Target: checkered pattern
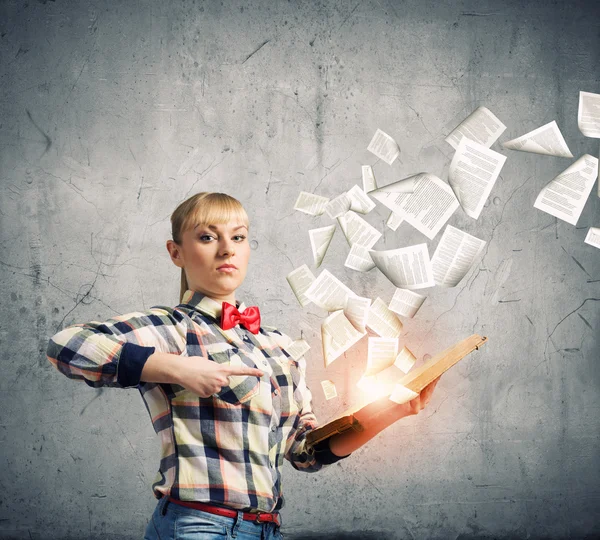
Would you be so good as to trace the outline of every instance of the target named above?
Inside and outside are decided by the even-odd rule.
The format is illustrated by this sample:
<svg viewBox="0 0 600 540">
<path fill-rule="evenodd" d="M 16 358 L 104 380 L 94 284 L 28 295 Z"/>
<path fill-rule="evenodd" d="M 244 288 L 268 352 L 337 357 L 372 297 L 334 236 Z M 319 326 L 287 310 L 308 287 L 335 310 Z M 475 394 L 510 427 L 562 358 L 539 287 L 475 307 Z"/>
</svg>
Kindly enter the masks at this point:
<svg viewBox="0 0 600 540">
<path fill-rule="evenodd" d="M 144 312 L 134 312 L 101 322 L 71 325 L 50 338 L 47 353 L 49 361 L 67 377 L 81 380 L 93 387 L 138 387 L 156 432 L 160 436 L 162 452 L 159 470 L 152 487 L 156 498 L 169 495 L 182 500 L 218 503 L 242 510 L 276 511 L 283 506 L 281 472 L 284 456 L 296 469 L 310 472 L 320 470 L 325 464 L 317 460 L 313 449 L 305 445 L 305 434 L 318 425 L 311 408 L 311 396 L 300 365 L 284 350 L 293 340 L 275 328 L 262 326 L 256 335 L 239 326 L 223 331 L 219 326 L 221 303 L 188 289 L 179 305 L 174 308 L 158 306 Z M 230 378 L 231 384 L 214 396 L 202 398 L 179 385 L 139 382 L 146 359 L 155 351 L 206 357 L 216 362 L 260 368 L 264 373 L 263 378 L 235 376 Z M 243 302 L 238 305 L 240 312 L 246 307 Z"/>
</svg>

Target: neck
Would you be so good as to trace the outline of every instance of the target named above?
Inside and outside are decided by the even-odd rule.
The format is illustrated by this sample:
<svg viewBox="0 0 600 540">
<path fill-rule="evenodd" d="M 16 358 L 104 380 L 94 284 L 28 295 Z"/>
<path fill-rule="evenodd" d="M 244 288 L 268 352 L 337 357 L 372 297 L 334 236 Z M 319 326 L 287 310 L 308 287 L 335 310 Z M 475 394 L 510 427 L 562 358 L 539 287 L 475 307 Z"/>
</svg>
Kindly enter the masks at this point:
<svg viewBox="0 0 600 540">
<path fill-rule="evenodd" d="M 224 301 L 229 303 L 237 307 L 237 303 L 236 301 L 235 294 L 232 293 L 228 295 L 216 295 L 209 293 L 208 294 L 201 291 L 204 295 L 220 304 Z"/>
</svg>

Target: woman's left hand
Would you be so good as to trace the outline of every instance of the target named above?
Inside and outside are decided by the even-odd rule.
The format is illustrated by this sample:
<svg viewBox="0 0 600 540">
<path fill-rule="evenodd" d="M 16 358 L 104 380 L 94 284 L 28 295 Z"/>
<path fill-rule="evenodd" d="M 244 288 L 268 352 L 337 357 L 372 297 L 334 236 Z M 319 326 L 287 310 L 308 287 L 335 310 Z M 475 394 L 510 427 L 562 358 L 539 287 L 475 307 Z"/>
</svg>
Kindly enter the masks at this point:
<svg viewBox="0 0 600 540">
<path fill-rule="evenodd" d="M 406 416 L 419 414 L 417 413 L 424 409 L 427 404 L 430 400 L 434 389 L 440 379 L 441 375 L 425 387 L 417 397 L 408 402 L 404 404 L 406 408 Z"/>
</svg>

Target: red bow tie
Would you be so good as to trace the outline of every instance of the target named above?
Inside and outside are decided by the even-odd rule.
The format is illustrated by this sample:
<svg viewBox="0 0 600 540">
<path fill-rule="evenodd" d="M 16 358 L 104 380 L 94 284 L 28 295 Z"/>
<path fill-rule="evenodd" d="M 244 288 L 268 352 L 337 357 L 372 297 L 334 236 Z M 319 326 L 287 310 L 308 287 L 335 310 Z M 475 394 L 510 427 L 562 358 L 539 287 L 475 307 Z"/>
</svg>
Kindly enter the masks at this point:
<svg viewBox="0 0 600 540">
<path fill-rule="evenodd" d="M 254 334 L 258 334 L 260 327 L 260 317 L 259 308 L 256 306 L 250 306 L 240 313 L 237 307 L 227 302 L 223 301 L 222 306 L 221 321 L 220 326 L 225 330 L 232 328 L 238 324 L 242 325 Z"/>
</svg>

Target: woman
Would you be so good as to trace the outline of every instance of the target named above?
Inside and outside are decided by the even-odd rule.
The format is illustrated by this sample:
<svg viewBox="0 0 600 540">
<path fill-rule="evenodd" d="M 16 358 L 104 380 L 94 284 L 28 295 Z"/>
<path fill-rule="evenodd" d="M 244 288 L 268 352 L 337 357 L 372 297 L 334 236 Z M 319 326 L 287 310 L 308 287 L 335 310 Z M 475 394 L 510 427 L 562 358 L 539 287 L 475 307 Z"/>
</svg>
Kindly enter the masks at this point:
<svg viewBox="0 0 600 540">
<path fill-rule="evenodd" d="M 181 269 L 180 304 L 174 308 L 161 306 L 99 322 L 71 325 L 50 339 L 47 354 L 49 361 L 67 377 L 84 381 L 91 386 L 138 387 L 147 408 L 155 430 L 161 439 L 161 461 L 152 489 L 159 501 L 145 532 L 145 539 L 240 538 L 281 538 L 279 512 L 284 503 L 280 475 L 284 457 L 298 470 L 312 472 L 346 457 L 400 417 L 418 413 L 429 400 L 437 381 L 425 388 L 418 397 L 370 420 L 364 432 L 346 431 L 310 448 L 305 442 L 306 433 L 317 426 L 302 366 L 284 350 L 293 340 L 274 327 L 261 326 L 258 308 L 236 300 L 236 291 L 245 277 L 250 256 L 248 216 L 239 201 L 226 194 L 202 192 L 181 203 L 171 216 L 172 239 L 165 244 L 173 263 Z"/>
</svg>

